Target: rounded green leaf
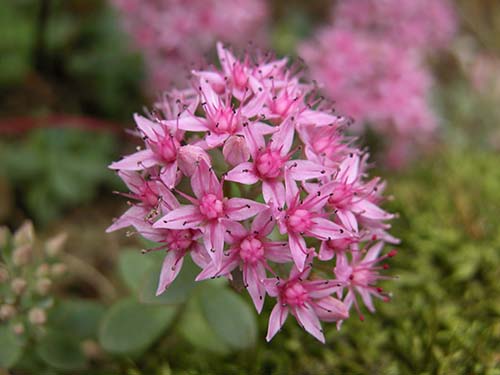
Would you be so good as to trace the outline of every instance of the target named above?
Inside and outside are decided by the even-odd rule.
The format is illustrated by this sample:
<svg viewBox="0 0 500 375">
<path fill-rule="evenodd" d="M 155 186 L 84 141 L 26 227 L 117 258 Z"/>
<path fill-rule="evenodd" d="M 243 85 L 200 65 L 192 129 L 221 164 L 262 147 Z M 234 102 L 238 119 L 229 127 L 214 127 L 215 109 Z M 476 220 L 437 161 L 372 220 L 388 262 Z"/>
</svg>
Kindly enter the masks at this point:
<svg viewBox="0 0 500 375">
<path fill-rule="evenodd" d="M 190 300 L 182 314 L 182 319 L 179 324 L 179 328 L 180 332 L 185 339 L 196 348 L 209 351 L 220 354 L 225 354 L 230 351 L 229 347 L 218 337 L 203 315 L 201 310 L 199 298 L 194 298 Z"/>
<path fill-rule="evenodd" d="M 81 349 L 79 341 L 74 339 L 71 335 L 71 331 L 62 333 L 63 332 L 49 331 L 42 339 L 37 346 L 37 353 L 40 358 L 48 364 L 58 369 L 65 370 L 76 370 L 84 368 L 86 364 L 86 359 Z"/>
<path fill-rule="evenodd" d="M 21 339 L 15 335 L 12 331 L 9 326 L 3 324 L 0 328 L 0 368 L 9 368 L 15 365 L 15 363 L 19 360 L 21 356 L 23 351 L 23 347 Z"/>
<path fill-rule="evenodd" d="M 195 280 L 196 276 L 199 272 L 199 270 L 189 257 L 185 257 L 183 264 L 182 269 L 177 277 L 167 290 L 157 297 L 156 292 L 161 270 L 161 263 L 154 265 L 148 272 L 142 285 L 139 295 L 139 300 L 144 303 L 149 304 L 180 304 L 186 302 L 196 284 Z"/>
<path fill-rule="evenodd" d="M 139 291 L 142 283 L 148 270 L 152 268 L 154 261 L 148 254 L 142 254 L 139 250 L 128 249 L 121 252 L 118 261 L 118 267 L 121 278 L 129 288 L 130 290 L 135 292 Z"/>
<path fill-rule="evenodd" d="M 232 348 L 237 349 L 242 349 L 250 347 L 254 345 L 257 334 L 257 325 L 254 312 L 246 302 L 238 295 L 228 289 L 210 286 L 202 289 L 199 295 L 202 312 L 209 325 L 220 339 Z"/>
<path fill-rule="evenodd" d="M 158 306 L 142 304 L 132 299 L 127 299 L 118 302 L 107 311 L 101 322 L 99 333 L 99 341 L 101 345 L 106 351 L 116 354 L 139 354 L 161 336 L 164 331 L 172 321 L 175 315 L 177 308 L 173 306 Z"/>
<path fill-rule="evenodd" d="M 71 332 L 71 335 L 81 339 L 93 338 L 96 337 L 100 320 L 104 313 L 105 309 L 103 305 L 93 301 L 81 299 L 76 299 L 72 300 L 64 300 L 58 303 L 51 312 L 48 323 L 49 327 L 60 332 Z"/>
</svg>

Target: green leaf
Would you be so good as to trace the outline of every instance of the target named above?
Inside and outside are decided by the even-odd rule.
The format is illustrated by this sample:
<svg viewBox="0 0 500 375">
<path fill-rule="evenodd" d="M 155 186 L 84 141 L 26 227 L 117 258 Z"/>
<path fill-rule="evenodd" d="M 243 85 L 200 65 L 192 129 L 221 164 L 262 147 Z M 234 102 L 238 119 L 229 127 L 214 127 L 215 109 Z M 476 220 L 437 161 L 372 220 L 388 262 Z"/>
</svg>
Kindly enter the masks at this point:
<svg viewBox="0 0 500 375">
<path fill-rule="evenodd" d="M 255 344 L 257 333 L 257 325 L 254 312 L 244 300 L 238 295 L 228 289 L 210 286 L 207 286 L 200 291 L 199 295 L 202 312 L 209 325 L 223 342 L 234 349 L 242 349 L 250 347 Z"/>
<path fill-rule="evenodd" d="M 139 295 L 139 300 L 144 303 L 151 304 L 180 304 L 185 302 L 189 297 L 193 289 L 196 285 L 195 279 L 197 274 L 199 273 L 199 270 L 189 257 L 185 257 L 182 269 L 176 279 L 165 292 L 158 296 L 156 294 L 162 263 L 160 261 L 149 270 L 143 283 Z"/>
<path fill-rule="evenodd" d="M 182 315 L 182 319 L 179 325 L 180 332 L 185 339 L 196 348 L 220 354 L 227 354 L 231 349 L 218 337 L 203 315 L 201 309 L 199 298 L 192 298 L 187 305 L 185 310 Z"/>
<path fill-rule="evenodd" d="M 105 309 L 102 305 L 96 302 L 82 299 L 77 299 L 73 300 L 65 300 L 60 302 L 51 312 L 48 323 L 49 327 L 60 332 L 71 332 L 71 334 L 80 339 L 95 338 L 97 334 L 99 322 L 104 313 Z"/>
<path fill-rule="evenodd" d="M 23 347 L 21 339 L 15 335 L 7 325 L 2 325 L 0 328 L 0 368 L 9 368 L 15 365 L 20 358 L 23 351 Z"/>
<path fill-rule="evenodd" d="M 178 309 L 174 306 L 155 306 L 142 304 L 133 299 L 126 299 L 118 302 L 107 311 L 101 322 L 99 333 L 99 341 L 102 347 L 107 351 L 114 354 L 140 354 L 157 339 L 159 338 L 172 321 Z"/>
<path fill-rule="evenodd" d="M 131 291 L 137 292 L 140 290 L 141 284 L 145 278 L 147 271 L 153 267 L 154 261 L 147 253 L 147 255 L 140 253 L 138 250 L 128 249 L 121 252 L 118 261 L 118 267 L 120 275 L 122 279 Z"/>
<path fill-rule="evenodd" d="M 37 353 L 41 359 L 50 365 L 58 369 L 65 370 L 78 370 L 84 368 L 86 364 L 86 360 L 78 341 L 74 340 L 70 331 L 65 334 L 61 332 L 49 331 L 40 341 L 37 347 Z"/>
</svg>

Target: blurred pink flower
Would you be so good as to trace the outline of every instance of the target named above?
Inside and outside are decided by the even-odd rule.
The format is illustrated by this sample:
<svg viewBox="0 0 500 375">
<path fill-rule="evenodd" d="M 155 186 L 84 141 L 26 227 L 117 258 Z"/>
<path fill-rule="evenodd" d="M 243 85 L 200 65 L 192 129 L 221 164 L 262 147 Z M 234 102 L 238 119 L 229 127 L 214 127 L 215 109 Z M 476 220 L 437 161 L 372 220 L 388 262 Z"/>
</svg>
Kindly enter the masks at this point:
<svg viewBox="0 0 500 375">
<path fill-rule="evenodd" d="M 161 91 L 171 86 L 183 83 L 191 70 L 204 62 L 204 57 L 218 39 L 244 48 L 248 42 L 254 42 L 258 45 L 265 45 L 268 13 L 266 0 L 110 0 L 120 14 L 122 25 L 131 38 L 136 48 L 144 55 L 149 78 L 148 88 L 150 92 Z"/>
<path fill-rule="evenodd" d="M 339 27 L 352 29 L 357 32 L 365 32 L 371 36 L 399 46 L 403 48 L 418 49 L 424 49 L 430 52 L 433 49 L 446 47 L 455 35 L 458 21 L 452 1 L 448 0 L 340 0 L 334 10 L 335 23 Z"/>
</svg>

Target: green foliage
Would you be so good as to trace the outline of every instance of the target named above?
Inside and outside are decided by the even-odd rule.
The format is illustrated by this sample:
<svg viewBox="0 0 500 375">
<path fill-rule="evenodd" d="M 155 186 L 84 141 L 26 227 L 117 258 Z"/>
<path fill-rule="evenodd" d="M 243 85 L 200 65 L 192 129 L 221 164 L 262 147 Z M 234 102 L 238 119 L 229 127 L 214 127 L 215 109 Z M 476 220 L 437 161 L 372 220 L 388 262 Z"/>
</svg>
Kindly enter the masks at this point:
<svg viewBox="0 0 500 375">
<path fill-rule="evenodd" d="M 105 184 L 111 185 L 116 183 L 115 176 L 107 170 L 107 166 L 114 156 L 115 142 L 111 136 L 106 134 L 92 133 L 74 129 L 41 129 L 32 132 L 27 138 L 20 142 L 0 143 L 0 172 L 14 187 L 31 217 L 41 224 L 46 224 L 60 215 L 64 209 L 87 202 L 95 196 L 100 185 Z"/>
<path fill-rule="evenodd" d="M 68 335 L 60 332 L 52 331 L 44 335 L 37 347 L 37 353 L 41 359 L 54 368 L 61 370 L 78 370 L 84 368 L 86 364 L 86 359 L 78 342 Z"/>
<path fill-rule="evenodd" d="M 125 299 L 118 302 L 107 311 L 101 323 L 99 334 L 99 341 L 103 348 L 107 351 L 114 354 L 124 354 L 139 355 L 152 344 L 155 340 L 159 338 L 172 321 L 178 308 L 174 307 L 146 305 L 131 299 Z"/>
<path fill-rule="evenodd" d="M 6 325 L 2 325 L 0 328 L 0 348 L 2 348 L 0 351 L 0 368 L 10 368 L 18 361 L 21 356 L 23 351 L 23 347 L 21 338 L 14 334 L 10 327 Z"/>
</svg>

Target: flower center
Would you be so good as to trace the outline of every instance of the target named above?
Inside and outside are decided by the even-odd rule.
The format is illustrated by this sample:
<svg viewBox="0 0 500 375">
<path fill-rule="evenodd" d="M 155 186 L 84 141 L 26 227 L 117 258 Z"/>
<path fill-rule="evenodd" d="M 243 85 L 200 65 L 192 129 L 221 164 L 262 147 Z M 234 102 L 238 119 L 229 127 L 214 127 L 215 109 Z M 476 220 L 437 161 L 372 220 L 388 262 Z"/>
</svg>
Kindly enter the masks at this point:
<svg viewBox="0 0 500 375">
<path fill-rule="evenodd" d="M 165 242 L 169 250 L 183 250 L 187 249 L 191 246 L 192 242 L 192 230 L 168 230 L 166 234 Z"/>
<path fill-rule="evenodd" d="M 234 85 L 238 88 L 242 89 L 246 87 L 248 79 L 243 66 L 241 63 L 238 62 L 234 65 L 232 74 L 233 76 Z"/>
<path fill-rule="evenodd" d="M 286 286 L 282 297 L 285 304 L 296 307 L 301 306 L 310 298 L 305 288 L 300 284 L 300 283 L 296 282 Z"/>
<path fill-rule="evenodd" d="M 177 156 L 177 151 L 180 146 L 180 144 L 176 138 L 172 136 L 167 136 L 162 139 L 154 144 L 150 144 L 150 146 L 156 154 L 157 154 L 161 157 L 163 161 L 168 163 L 174 161 Z"/>
<path fill-rule="evenodd" d="M 349 185 L 343 184 L 339 184 L 335 189 L 332 195 L 328 200 L 328 204 L 334 207 L 339 208 L 344 208 L 348 207 L 351 203 L 353 195 L 353 188 Z"/>
<path fill-rule="evenodd" d="M 199 210 L 206 218 L 210 219 L 214 219 L 219 217 L 223 214 L 224 208 L 223 201 L 218 199 L 214 194 L 206 194 L 200 199 Z"/>
<path fill-rule="evenodd" d="M 218 109 L 215 115 L 212 120 L 213 124 L 212 127 L 214 132 L 218 134 L 226 134 L 224 133 L 234 134 L 236 131 L 238 126 L 238 122 L 236 117 L 232 109 L 228 107 L 229 108 L 224 108 Z"/>
<path fill-rule="evenodd" d="M 294 99 L 290 98 L 288 94 L 289 93 L 285 93 L 280 96 L 272 100 L 270 104 L 270 108 L 273 113 L 283 118 L 286 117 L 291 107 L 294 102 Z"/>
<path fill-rule="evenodd" d="M 273 179 L 279 177 L 281 174 L 281 169 L 284 163 L 283 159 L 278 151 L 268 149 L 258 155 L 255 162 L 256 168 L 261 178 L 268 179 Z"/>
<path fill-rule="evenodd" d="M 152 182 L 145 182 L 141 190 L 140 198 L 144 204 L 148 207 L 154 207 L 157 205 L 158 201 L 158 194 L 156 191 L 155 187 L 150 183 Z"/>
<path fill-rule="evenodd" d="M 288 218 L 288 227 L 291 231 L 296 232 L 304 232 L 309 229 L 312 223 L 311 220 L 311 214 L 309 211 L 302 209 L 296 209 Z"/>
<path fill-rule="evenodd" d="M 264 247 L 261 241 L 253 236 L 249 236 L 243 240 L 240 244 L 240 256 L 244 262 L 253 264 L 260 260 L 264 257 Z"/>
</svg>

